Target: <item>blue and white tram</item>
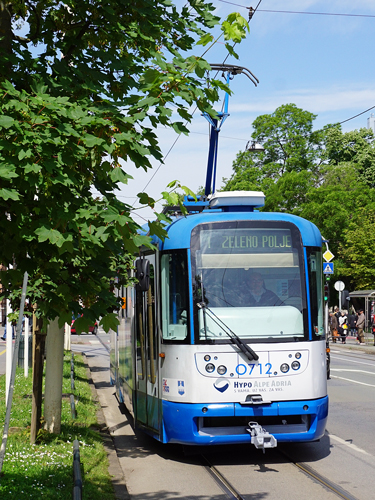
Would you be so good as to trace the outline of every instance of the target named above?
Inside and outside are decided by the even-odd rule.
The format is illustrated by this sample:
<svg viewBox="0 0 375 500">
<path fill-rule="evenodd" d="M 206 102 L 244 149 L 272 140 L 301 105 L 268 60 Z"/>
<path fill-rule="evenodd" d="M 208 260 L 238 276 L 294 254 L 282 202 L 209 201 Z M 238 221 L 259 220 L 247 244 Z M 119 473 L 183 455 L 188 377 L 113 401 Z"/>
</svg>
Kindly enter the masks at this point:
<svg viewBox="0 0 375 500">
<path fill-rule="evenodd" d="M 264 203 L 263 192 L 221 192 L 213 195 L 204 210 L 175 218 L 167 228 L 168 236 L 164 241 L 154 241 L 157 250 L 143 249 L 137 264 L 141 285 L 127 288 L 118 331 L 112 333 L 111 360 L 111 376 L 119 398 L 134 417 L 135 425 L 162 442 L 195 445 L 251 443 L 260 448 L 273 447 L 278 442 L 306 442 L 323 437 L 328 413 L 326 370 L 326 347 L 323 316 L 322 265 L 322 237 L 315 225 L 301 218 L 287 214 L 259 212 L 255 209 Z M 142 278 L 142 273 L 149 274 L 149 281 Z"/>
</svg>

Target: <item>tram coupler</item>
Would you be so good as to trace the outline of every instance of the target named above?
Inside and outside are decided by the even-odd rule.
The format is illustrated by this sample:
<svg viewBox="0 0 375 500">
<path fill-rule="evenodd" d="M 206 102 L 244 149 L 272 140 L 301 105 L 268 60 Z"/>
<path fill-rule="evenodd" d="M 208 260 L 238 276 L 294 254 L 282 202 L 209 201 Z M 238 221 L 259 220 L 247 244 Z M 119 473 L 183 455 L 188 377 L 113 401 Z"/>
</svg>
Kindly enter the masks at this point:
<svg viewBox="0 0 375 500">
<path fill-rule="evenodd" d="M 251 437 L 251 443 L 258 449 L 262 449 L 264 454 L 266 448 L 273 448 L 277 446 L 277 440 L 274 436 L 269 433 L 260 425 L 256 422 L 248 422 L 249 428 L 245 429 L 250 433 Z"/>
</svg>

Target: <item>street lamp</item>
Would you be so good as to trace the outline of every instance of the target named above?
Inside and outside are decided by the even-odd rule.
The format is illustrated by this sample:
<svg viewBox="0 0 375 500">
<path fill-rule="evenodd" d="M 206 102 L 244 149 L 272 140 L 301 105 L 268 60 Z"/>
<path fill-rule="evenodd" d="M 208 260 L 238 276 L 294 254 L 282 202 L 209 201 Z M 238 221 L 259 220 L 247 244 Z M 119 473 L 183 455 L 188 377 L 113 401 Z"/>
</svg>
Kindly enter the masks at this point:
<svg viewBox="0 0 375 500">
<path fill-rule="evenodd" d="M 256 141 L 248 141 L 246 146 L 245 150 L 249 152 L 263 152 L 265 151 L 264 147 L 260 144 L 255 142 Z"/>
</svg>

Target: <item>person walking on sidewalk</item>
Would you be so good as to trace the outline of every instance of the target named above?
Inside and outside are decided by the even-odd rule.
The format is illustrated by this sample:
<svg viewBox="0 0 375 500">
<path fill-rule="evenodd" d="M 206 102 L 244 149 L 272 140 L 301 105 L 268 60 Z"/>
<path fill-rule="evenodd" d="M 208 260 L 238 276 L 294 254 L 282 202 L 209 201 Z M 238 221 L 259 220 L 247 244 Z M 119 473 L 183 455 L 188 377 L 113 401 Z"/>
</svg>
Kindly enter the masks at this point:
<svg viewBox="0 0 375 500">
<path fill-rule="evenodd" d="M 365 324 L 365 316 L 363 310 L 364 309 L 359 309 L 359 315 L 357 321 L 357 328 L 359 344 L 361 345 L 365 345 L 364 333 L 363 332 Z"/>
<path fill-rule="evenodd" d="M 333 312 L 329 314 L 330 318 L 330 324 L 331 336 L 333 343 L 336 343 L 337 338 L 339 337 L 338 330 L 338 321 L 336 316 Z"/>
</svg>

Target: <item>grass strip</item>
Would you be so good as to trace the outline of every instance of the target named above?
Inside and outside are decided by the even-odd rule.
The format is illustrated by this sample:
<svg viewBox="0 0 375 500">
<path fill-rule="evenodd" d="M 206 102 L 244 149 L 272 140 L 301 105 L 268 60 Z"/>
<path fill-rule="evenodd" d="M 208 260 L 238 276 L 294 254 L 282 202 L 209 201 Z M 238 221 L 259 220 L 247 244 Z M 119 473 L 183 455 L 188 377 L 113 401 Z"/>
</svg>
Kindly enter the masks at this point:
<svg viewBox="0 0 375 500">
<path fill-rule="evenodd" d="M 62 413 L 62 426 L 60 434 L 50 434 L 43 430 L 39 432 L 36 444 L 30 445 L 31 406 L 32 402 L 32 377 L 30 368 L 29 376 L 25 379 L 23 368 L 17 368 L 8 442 L 0 483 L 0 498 L 9 500 L 38 499 L 71 500 L 73 487 L 73 441 L 78 438 L 80 445 L 80 456 L 83 485 L 82 498 L 89 500 L 114 500 L 115 496 L 111 479 L 108 470 L 108 460 L 100 435 L 97 414 L 98 404 L 93 397 L 89 383 L 87 369 L 82 356 L 76 353 L 74 357 L 74 375 L 75 383 L 74 394 L 77 414 L 75 419 L 72 418 L 69 395 L 71 391 L 71 353 L 66 353 L 64 359 Z M 0 421 L 2 434 L 6 410 L 5 403 L 5 374 L 0 379 Z"/>
</svg>

